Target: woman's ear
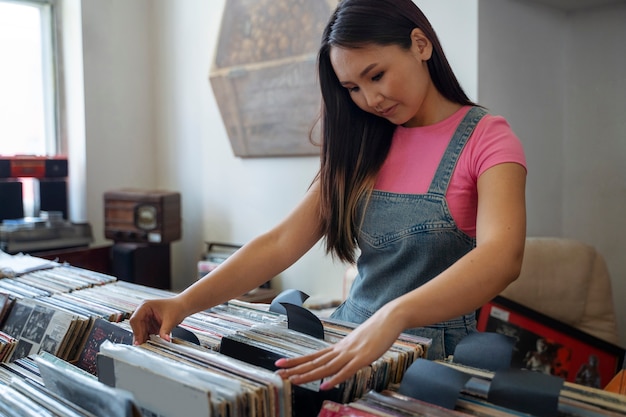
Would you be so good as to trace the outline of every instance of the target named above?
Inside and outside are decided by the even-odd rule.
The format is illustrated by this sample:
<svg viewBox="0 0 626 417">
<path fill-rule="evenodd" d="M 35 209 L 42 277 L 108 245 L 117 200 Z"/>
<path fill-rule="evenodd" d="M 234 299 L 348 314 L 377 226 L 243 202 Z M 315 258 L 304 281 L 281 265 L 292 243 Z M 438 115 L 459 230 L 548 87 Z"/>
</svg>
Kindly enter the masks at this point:
<svg viewBox="0 0 626 417">
<path fill-rule="evenodd" d="M 421 29 L 416 28 L 411 31 L 411 40 L 412 44 L 411 49 L 415 57 L 423 61 L 427 61 L 431 58 L 432 54 L 432 44 Z"/>
</svg>

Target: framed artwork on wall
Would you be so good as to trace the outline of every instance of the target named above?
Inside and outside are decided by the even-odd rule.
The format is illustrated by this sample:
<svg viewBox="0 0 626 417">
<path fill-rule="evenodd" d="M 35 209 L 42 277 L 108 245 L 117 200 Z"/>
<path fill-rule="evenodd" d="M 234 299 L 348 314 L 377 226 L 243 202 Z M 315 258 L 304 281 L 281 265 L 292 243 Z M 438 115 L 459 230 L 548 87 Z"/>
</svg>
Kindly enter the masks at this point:
<svg viewBox="0 0 626 417">
<path fill-rule="evenodd" d="M 291 0 L 229 0 L 226 4 L 222 18 L 217 47 L 209 78 L 234 154 L 239 157 L 318 156 L 321 148 L 315 144 L 319 135 L 319 127 L 315 124 L 320 111 L 321 98 L 316 71 L 317 52 L 324 27 L 332 12 L 333 0 L 311 0 L 295 2 Z"/>
</svg>

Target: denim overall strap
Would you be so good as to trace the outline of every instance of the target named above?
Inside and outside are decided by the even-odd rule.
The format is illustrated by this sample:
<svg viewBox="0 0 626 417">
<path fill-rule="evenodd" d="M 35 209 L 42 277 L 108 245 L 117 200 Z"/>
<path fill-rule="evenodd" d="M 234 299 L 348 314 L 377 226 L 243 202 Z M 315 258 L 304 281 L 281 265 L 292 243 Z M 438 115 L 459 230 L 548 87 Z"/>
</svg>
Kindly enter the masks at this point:
<svg viewBox="0 0 626 417">
<path fill-rule="evenodd" d="M 358 272 L 346 301 L 331 316 L 339 320 L 361 323 L 369 318 L 386 303 L 419 287 L 438 275 L 475 247 L 475 240 L 459 229 L 449 211 L 445 196 L 450 179 L 462 151 L 476 124 L 485 113 L 482 109 L 472 108 L 459 125 L 448 146 L 438 167 L 428 192 L 424 194 L 405 194 L 374 190 L 369 198 L 360 200 L 358 215 L 361 221 L 357 237 L 361 253 L 357 262 Z M 475 318 L 472 313 L 423 328 L 410 329 L 405 331 L 434 340 L 427 353 L 430 359 L 446 357 L 460 339 L 475 329 Z M 424 306 L 416 306 L 416 314 L 420 314 L 419 308 Z"/>
<path fill-rule="evenodd" d="M 486 113 L 485 109 L 478 107 L 472 107 L 459 125 L 447 148 L 429 188 L 429 193 L 445 196 L 452 174 L 456 166 L 456 162 L 467 142 L 477 124 Z"/>
</svg>

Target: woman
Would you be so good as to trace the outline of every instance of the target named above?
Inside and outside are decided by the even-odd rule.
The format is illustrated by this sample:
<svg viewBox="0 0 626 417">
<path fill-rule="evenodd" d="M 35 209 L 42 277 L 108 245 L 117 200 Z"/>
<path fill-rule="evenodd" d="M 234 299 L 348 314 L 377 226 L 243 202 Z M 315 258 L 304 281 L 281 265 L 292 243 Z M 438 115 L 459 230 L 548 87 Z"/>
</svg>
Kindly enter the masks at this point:
<svg viewBox="0 0 626 417">
<path fill-rule="evenodd" d="M 317 60 L 322 98 L 322 151 L 320 172 L 300 204 L 276 227 L 248 243 L 215 270 L 174 298 L 144 302 L 131 318 L 136 343 L 142 343 L 151 332 L 167 338 L 171 329 L 188 315 L 243 294 L 286 269 L 324 237 L 327 251 L 346 263 L 356 261 L 359 272 L 347 301 L 335 312 L 335 318 L 363 323 L 346 338 L 329 348 L 304 357 L 278 360 L 279 374 L 297 384 L 326 378 L 320 389 L 328 389 L 352 376 L 357 370 L 379 358 L 405 330 L 434 339 L 428 358 L 442 358 L 452 353 L 458 340 L 475 330 L 474 310 L 499 293 L 519 275 L 525 240 L 525 160 L 521 145 L 504 119 L 488 115 L 467 98 L 451 69 L 431 25 L 411 0 L 342 0 L 326 26 Z"/>
</svg>

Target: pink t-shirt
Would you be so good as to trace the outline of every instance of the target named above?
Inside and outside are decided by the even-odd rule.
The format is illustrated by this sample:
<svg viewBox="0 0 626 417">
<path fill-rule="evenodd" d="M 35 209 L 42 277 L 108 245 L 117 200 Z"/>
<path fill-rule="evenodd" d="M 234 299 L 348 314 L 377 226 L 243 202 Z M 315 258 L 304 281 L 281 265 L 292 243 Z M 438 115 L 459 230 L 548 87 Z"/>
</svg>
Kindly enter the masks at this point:
<svg viewBox="0 0 626 417">
<path fill-rule="evenodd" d="M 488 114 L 479 122 L 461 154 L 452 176 L 446 196 L 451 214 L 460 229 L 470 236 L 476 237 L 477 193 L 477 181 L 480 175 L 488 169 L 498 164 L 509 162 L 519 163 L 526 168 L 525 154 L 521 143 L 504 118 Z M 449 142 L 462 119 L 469 110 L 470 106 L 465 106 L 446 119 L 433 125 L 409 128 L 398 126 L 394 133 L 390 150 L 376 181 L 375 189 L 394 193 L 415 194 L 423 194 L 427 192 L 436 170 Z"/>
</svg>

